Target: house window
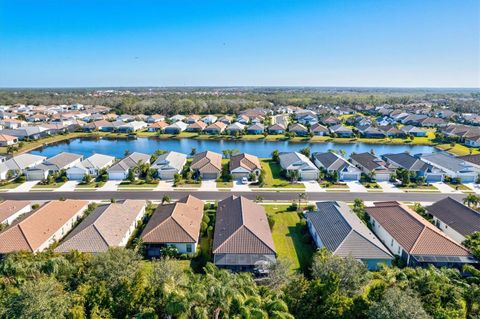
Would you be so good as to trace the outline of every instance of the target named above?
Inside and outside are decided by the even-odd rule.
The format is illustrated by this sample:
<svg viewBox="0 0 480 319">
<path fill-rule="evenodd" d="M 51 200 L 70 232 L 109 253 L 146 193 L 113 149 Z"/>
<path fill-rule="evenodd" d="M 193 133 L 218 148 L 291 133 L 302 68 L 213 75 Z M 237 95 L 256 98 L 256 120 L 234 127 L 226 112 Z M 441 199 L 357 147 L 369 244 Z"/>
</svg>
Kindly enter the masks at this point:
<svg viewBox="0 0 480 319">
<path fill-rule="evenodd" d="M 394 242 L 393 238 L 392 240 L 391 238 L 391 246 L 393 246 Z"/>
<path fill-rule="evenodd" d="M 186 244 L 186 249 L 187 253 L 191 253 L 192 251 L 192 245 L 190 244 Z"/>
<path fill-rule="evenodd" d="M 372 220 L 372 226 L 375 227 L 375 220 Z"/>
</svg>

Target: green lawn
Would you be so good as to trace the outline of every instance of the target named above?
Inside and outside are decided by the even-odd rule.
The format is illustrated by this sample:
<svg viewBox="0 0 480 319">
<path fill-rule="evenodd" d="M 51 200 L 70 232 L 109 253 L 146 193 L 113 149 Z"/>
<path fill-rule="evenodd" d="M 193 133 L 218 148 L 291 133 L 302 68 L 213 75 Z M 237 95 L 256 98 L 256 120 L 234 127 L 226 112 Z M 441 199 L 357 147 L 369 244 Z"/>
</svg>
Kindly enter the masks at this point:
<svg viewBox="0 0 480 319">
<path fill-rule="evenodd" d="M 471 191 L 473 190 L 463 184 L 459 184 L 445 183 L 454 189 L 457 189 L 461 191 Z"/>
<path fill-rule="evenodd" d="M 472 154 L 479 154 L 480 152 L 478 148 L 470 148 L 460 144 L 455 144 L 453 147 L 449 144 L 441 144 L 436 146 L 437 149 L 443 150 L 458 156 L 462 156 Z"/>
<path fill-rule="evenodd" d="M 158 184 L 138 183 L 123 182 L 118 185 L 119 190 L 121 188 L 134 188 L 151 189 L 156 188 Z"/>
<path fill-rule="evenodd" d="M 59 187 L 63 185 L 65 183 L 63 182 L 56 182 L 54 183 L 45 185 L 37 184 L 35 186 L 34 185 L 32 189 L 54 189 Z"/>
<path fill-rule="evenodd" d="M 343 189 L 347 189 L 349 188 L 348 185 L 347 185 L 343 183 L 338 183 L 336 184 L 323 182 L 319 185 L 324 188 L 328 188 Z"/>
<path fill-rule="evenodd" d="M 272 232 L 274 242 L 277 254 L 280 259 L 285 259 L 291 262 L 292 270 L 297 270 L 306 271 L 310 266 L 313 254 L 315 250 L 313 244 L 307 243 L 304 242 L 303 237 L 306 232 L 309 237 L 305 222 L 302 224 L 302 220 L 296 211 L 291 212 L 287 211 L 288 205 L 264 205 L 267 214 L 273 216 L 275 223 Z"/>
<path fill-rule="evenodd" d="M 216 182 L 217 188 L 231 188 L 233 187 L 233 183 L 232 181 L 228 182 L 218 181 Z"/>
<path fill-rule="evenodd" d="M 261 159 L 261 164 L 262 168 L 265 172 L 265 181 L 264 188 L 304 188 L 305 186 L 301 183 L 291 183 L 280 176 L 281 168 L 279 164 L 270 159 Z"/>
<path fill-rule="evenodd" d="M 11 182 L 0 186 L 0 190 L 2 189 L 4 190 L 13 189 L 21 185 L 22 184 L 24 183 L 20 182 L 17 182 L 13 181 L 15 182 Z"/>
</svg>

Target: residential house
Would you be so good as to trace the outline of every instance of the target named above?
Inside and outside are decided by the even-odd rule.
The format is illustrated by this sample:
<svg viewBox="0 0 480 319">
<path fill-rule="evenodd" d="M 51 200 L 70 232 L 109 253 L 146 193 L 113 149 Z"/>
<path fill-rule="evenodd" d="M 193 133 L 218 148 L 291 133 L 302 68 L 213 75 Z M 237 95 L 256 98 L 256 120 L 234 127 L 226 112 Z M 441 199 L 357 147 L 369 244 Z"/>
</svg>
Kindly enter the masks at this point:
<svg viewBox="0 0 480 319">
<path fill-rule="evenodd" d="M 195 173 L 200 175 L 204 179 L 216 179 L 220 177 L 222 170 L 222 155 L 214 152 L 208 151 L 204 151 L 206 152 L 197 153 L 193 159 L 190 167 Z"/>
<path fill-rule="evenodd" d="M 57 200 L 49 202 L 38 209 L 27 214 L 24 218 L 18 219 L 11 224 L 7 229 L 0 233 L 0 254 L 2 255 L 19 251 L 36 252 L 40 252 L 48 248 L 50 245 L 59 240 L 68 233 L 82 216 L 88 205 L 88 201 L 67 199 L 63 201 Z"/>
<path fill-rule="evenodd" d="M 151 168 L 156 170 L 159 178 L 163 180 L 169 180 L 173 179 L 175 174 L 180 174 L 185 166 L 188 157 L 184 154 L 172 151 L 166 153 L 159 155 L 155 162 L 151 166 Z"/>
<path fill-rule="evenodd" d="M 27 180 L 41 180 L 46 179 L 48 175 L 59 172 L 61 170 L 66 170 L 79 164 L 83 160 L 83 155 L 76 154 L 64 152 L 58 154 L 33 167 L 27 169 L 25 173 Z"/>
<path fill-rule="evenodd" d="M 299 178 L 302 180 L 317 180 L 319 177 L 319 169 L 304 155 L 300 153 L 296 152 L 289 152 L 287 153 L 280 153 L 279 157 L 280 163 L 281 168 L 287 171 L 287 175 L 291 171 L 298 171 Z"/>
<path fill-rule="evenodd" d="M 159 205 L 148 222 L 140 237 L 145 247 L 146 255 L 151 258 L 160 257 L 162 248 L 167 247 L 172 247 L 182 254 L 192 254 L 196 252 L 200 237 L 200 232 L 203 215 L 204 202 L 193 196 L 189 195 L 174 203 Z"/>
<path fill-rule="evenodd" d="M 334 125 L 329 127 L 330 132 L 336 136 L 338 137 L 345 138 L 349 138 L 354 136 L 352 129 L 346 127 L 340 124 L 336 125 Z"/>
<path fill-rule="evenodd" d="M 4 134 L 0 134 L 0 146 L 4 147 L 14 145 L 18 143 L 19 141 L 17 137 Z"/>
<path fill-rule="evenodd" d="M 239 134 L 244 132 L 245 126 L 244 124 L 237 122 L 235 122 L 231 124 L 226 128 L 226 132 L 231 135 Z"/>
<path fill-rule="evenodd" d="M 255 124 L 253 124 L 247 128 L 247 134 L 257 135 L 259 134 L 263 134 L 265 130 L 265 128 L 263 124 L 259 123 Z"/>
<path fill-rule="evenodd" d="M 428 117 L 419 121 L 419 125 L 425 127 L 443 127 L 447 125 L 447 123 L 444 119 L 440 118 L 432 117 Z"/>
<path fill-rule="evenodd" d="M 362 172 L 356 167 L 340 155 L 334 152 L 317 152 L 312 154 L 312 156 L 314 163 L 318 168 L 322 169 L 329 174 L 334 174 L 332 173 L 337 172 L 339 181 L 356 181 L 360 180 L 361 174 Z"/>
<path fill-rule="evenodd" d="M 429 153 L 427 154 L 420 154 L 419 158 L 425 162 L 445 172 L 445 175 L 451 178 L 459 178 L 462 183 L 472 183 L 476 181 L 478 176 L 480 172 L 480 166 L 463 160 L 449 154 L 443 153 Z"/>
<path fill-rule="evenodd" d="M 386 136 L 392 138 L 403 138 L 407 137 L 407 133 L 392 125 L 386 125 L 384 126 L 379 126 L 378 129 L 382 131 L 385 135 Z"/>
<path fill-rule="evenodd" d="M 350 158 L 351 162 L 361 170 L 365 174 L 373 178 L 378 181 L 390 181 L 391 176 L 395 174 L 395 169 L 379 158 L 378 158 L 370 153 L 366 152 L 364 153 L 356 154 L 352 154 Z"/>
<path fill-rule="evenodd" d="M 132 133 L 143 129 L 147 127 L 149 125 L 145 122 L 143 121 L 132 121 L 127 123 L 126 123 L 118 127 L 118 131 L 122 133 Z"/>
<path fill-rule="evenodd" d="M 309 111 L 305 111 L 301 113 L 297 113 L 297 119 L 298 123 L 305 125 L 312 125 L 318 123 L 318 119 L 317 115 L 313 112 Z"/>
<path fill-rule="evenodd" d="M 130 170 L 142 163 L 148 163 L 150 159 L 150 155 L 137 152 L 133 152 L 135 153 L 130 154 L 117 163 L 110 167 L 107 171 L 110 180 L 123 180 L 127 178 Z"/>
<path fill-rule="evenodd" d="M 267 264 L 274 263 L 276 259 L 276 252 L 270 228 L 268 223 L 267 216 L 263 207 L 256 203 L 243 197 L 230 196 L 218 203 L 216 215 L 212 254 L 213 252 L 213 262 L 217 267 L 229 269 L 233 271 L 253 271 Z"/>
<path fill-rule="evenodd" d="M 370 218 L 370 223 L 373 231 L 394 255 L 398 256 L 405 262 L 407 266 L 416 267 L 425 267 L 429 265 L 433 265 L 437 267 L 450 267 L 461 268 L 466 264 L 477 264 L 478 262 L 471 254 L 468 250 L 443 233 L 435 226 L 423 218 L 407 206 L 396 202 L 392 201 L 390 202 L 377 202 L 374 207 L 367 207 L 366 212 Z"/>
<path fill-rule="evenodd" d="M 188 125 L 186 129 L 187 132 L 201 132 L 208 126 L 204 122 L 199 120 L 200 121 L 197 121 Z"/>
<path fill-rule="evenodd" d="M 298 136 L 304 136 L 308 135 L 308 130 L 304 125 L 297 123 L 293 123 L 289 125 L 288 130 L 291 133 L 293 133 Z"/>
<path fill-rule="evenodd" d="M 386 154 L 382 156 L 385 161 L 395 167 L 402 168 L 415 173 L 415 177 L 424 177 L 426 182 L 430 183 L 435 182 L 442 182 L 444 177 L 444 172 L 437 168 L 430 165 L 418 158 L 413 156 L 406 152 L 402 153 L 392 154 Z"/>
<path fill-rule="evenodd" d="M 27 169 L 31 168 L 38 165 L 42 163 L 47 158 L 44 156 L 31 154 L 27 153 L 24 153 L 13 157 L 6 161 L 5 164 L 7 166 L 8 170 L 14 172 L 14 175 L 19 175 L 25 173 Z"/>
<path fill-rule="evenodd" d="M 225 115 L 221 117 L 217 120 L 220 122 L 224 123 L 228 125 L 232 123 L 233 121 L 233 117 L 228 115 Z"/>
<path fill-rule="evenodd" d="M 32 206 L 29 201 L 13 200 L 7 200 L 0 203 L 0 225 L 8 225 L 12 224 L 15 220 L 24 214 L 28 213 L 32 210 Z"/>
<path fill-rule="evenodd" d="M 229 168 L 230 172 L 235 179 L 240 179 L 244 177 L 248 177 L 252 173 L 259 177 L 261 170 L 261 166 L 260 161 L 257 156 L 245 153 L 241 153 L 243 154 L 239 154 L 233 155 L 230 159 Z"/>
<path fill-rule="evenodd" d="M 242 115 L 237 116 L 237 122 L 241 123 L 242 124 L 246 125 L 250 123 L 250 117 L 246 115 L 240 114 Z"/>
<path fill-rule="evenodd" d="M 416 137 L 425 137 L 427 136 L 427 132 L 424 130 L 420 128 L 410 125 L 406 125 L 400 128 L 400 130 L 404 132 L 408 135 L 410 135 Z"/>
<path fill-rule="evenodd" d="M 104 120 L 97 120 L 99 121 L 94 121 L 86 124 L 86 125 L 83 126 L 83 130 L 88 132 L 99 131 L 104 131 L 104 129 L 110 129 L 112 126 L 111 122 Z"/>
<path fill-rule="evenodd" d="M 164 133 L 169 134 L 179 134 L 184 131 L 185 131 L 188 126 L 187 124 L 181 121 L 176 121 L 178 122 L 174 122 L 174 123 L 167 126 L 163 128 Z"/>
<path fill-rule="evenodd" d="M 213 115 L 208 115 L 204 117 L 203 116 L 202 121 L 208 125 L 210 125 L 216 122 L 217 121 L 217 117 Z M 221 122 L 224 124 L 226 123 Z"/>
<path fill-rule="evenodd" d="M 268 130 L 268 133 L 273 135 L 278 134 L 284 134 L 286 129 L 284 125 L 280 124 L 274 124 L 270 126 L 269 126 L 267 130 Z"/>
<path fill-rule="evenodd" d="M 340 124 L 340 120 L 337 118 L 333 116 L 328 116 L 321 119 L 321 123 L 327 126 L 331 126 Z"/>
<path fill-rule="evenodd" d="M 386 134 L 381 130 L 371 125 L 365 125 L 361 126 L 357 126 L 356 129 L 359 133 L 360 133 L 361 137 L 368 138 L 385 138 L 386 136 Z"/>
<path fill-rule="evenodd" d="M 69 180 L 75 180 L 80 181 L 84 179 L 85 175 L 89 175 L 95 178 L 99 174 L 100 170 L 105 169 L 111 166 L 115 162 L 115 157 L 101 154 L 93 154 L 93 155 L 82 161 L 76 165 L 66 170 L 66 174 Z"/>
<path fill-rule="evenodd" d="M 164 129 L 168 126 L 169 126 L 168 123 L 167 123 L 163 121 L 157 121 L 159 122 L 155 122 L 149 125 L 147 129 L 149 133 L 150 132 L 163 132 Z"/>
<path fill-rule="evenodd" d="M 146 201 L 142 200 L 126 200 L 121 203 L 104 204 L 97 207 L 77 226 L 68 234 L 54 250 L 56 253 L 67 253 L 71 251 L 76 251 L 88 253 L 95 253 L 106 252 L 109 248 L 116 247 L 125 247 L 136 228 L 138 223 L 142 218 L 145 213 L 146 205 Z"/>
<path fill-rule="evenodd" d="M 221 134 L 225 130 L 227 126 L 225 123 L 221 122 L 216 122 L 212 124 L 211 124 L 204 129 L 204 132 L 207 134 Z"/>
<path fill-rule="evenodd" d="M 191 115 L 190 115 L 183 121 L 188 124 L 192 124 L 200 120 L 202 118 L 198 115 L 195 114 Z"/>
<path fill-rule="evenodd" d="M 48 136 L 48 134 L 44 131 L 48 130 L 40 126 L 26 126 L 21 128 L 13 129 L 4 129 L 0 130 L 0 134 L 3 134 L 13 136 L 19 139 L 20 140 L 36 140 L 42 137 Z"/>
<path fill-rule="evenodd" d="M 314 124 L 310 127 L 311 132 L 316 136 L 325 136 L 329 134 L 329 129 L 325 126 L 322 125 L 318 123 Z"/>
<path fill-rule="evenodd" d="M 480 166 L 480 154 L 474 154 L 470 155 L 466 155 L 457 157 L 459 159 L 470 163 L 475 165 Z"/>
<path fill-rule="evenodd" d="M 348 257 L 350 256 L 365 264 L 369 270 L 377 270 L 379 264 L 384 264 L 390 266 L 393 258 L 390 252 L 350 208 L 345 202 L 327 201 L 325 202 L 317 202 L 317 211 L 307 213 L 306 218 L 309 231 L 316 245 L 319 249 L 324 247 L 335 256 Z"/>
<path fill-rule="evenodd" d="M 458 243 L 463 243 L 466 239 L 466 237 L 476 232 L 480 232 L 480 213 L 472 208 L 466 206 L 452 197 L 448 197 L 434 203 L 426 208 L 427 213 L 433 217 L 433 224 L 434 224 L 447 235 Z"/>
<path fill-rule="evenodd" d="M 154 123 L 158 122 L 165 121 L 165 117 L 162 115 L 157 114 L 153 114 L 153 115 L 148 116 L 146 120 L 148 124 L 149 123 Z"/>
</svg>

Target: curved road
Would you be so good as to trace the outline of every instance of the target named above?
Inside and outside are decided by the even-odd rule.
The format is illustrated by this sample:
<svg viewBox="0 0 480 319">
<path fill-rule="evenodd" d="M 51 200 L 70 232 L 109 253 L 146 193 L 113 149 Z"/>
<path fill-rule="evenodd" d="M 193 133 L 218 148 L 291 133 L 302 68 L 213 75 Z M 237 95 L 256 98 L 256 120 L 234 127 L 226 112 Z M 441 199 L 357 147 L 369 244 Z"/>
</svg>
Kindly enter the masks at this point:
<svg viewBox="0 0 480 319">
<path fill-rule="evenodd" d="M 0 194 L 0 198 L 5 200 L 9 199 L 14 200 L 51 200 L 63 198 L 74 199 L 99 200 L 106 200 L 114 198 L 118 200 L 127 199 L 161 200 L 164 195 L 170 196 L 173 200 L 177 200 L 188 195 L 192 195 L 203 200 L 221 200 L 232 195 L 243 196 L 253 200 L 259 195 L 266 201 L 289 201 L 298 199 L 299 192 L 282 192 L 260 191 L 239 192 L 221 191 L 141 191 L 118 190 L 120 191 L 84 191 L 62 192 L 5 192 Z M 463 194 L 420 193 L 394 193 L 372 192 L 368 193 L 362 192 L 306 192 L 308 200 L 313 201 L 329 200 L 352 201 L 356 198 L 360 198 L 366 201 L 389 201 L 434 202 L 449 196 L 461 200 L 467 196 Z"/>
</svg>

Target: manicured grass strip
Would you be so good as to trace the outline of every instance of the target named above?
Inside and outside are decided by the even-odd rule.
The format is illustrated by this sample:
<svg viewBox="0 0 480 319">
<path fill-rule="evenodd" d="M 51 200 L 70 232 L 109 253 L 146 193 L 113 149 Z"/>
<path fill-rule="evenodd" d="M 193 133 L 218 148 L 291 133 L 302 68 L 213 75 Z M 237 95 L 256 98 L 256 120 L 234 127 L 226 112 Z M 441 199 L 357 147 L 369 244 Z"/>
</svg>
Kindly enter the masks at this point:
<svg viewBox="0 0 480 319">
<path fill-rule="evenodd" d="M 12 189 L 16 188 L 22 184 L 24 183 L 10 182 L 12 183 L 10 183 L 3 185 L 0 186 L 0 190 L 5 190 Z"/>
<path fill-rule="evenodd" d="M 61 182 L 59 183 L 48 184 L 46 185 L 37 184 L 31 189 L 55 189 L 63 185 L 64 183 L 65 182 Z"/>
<path fill-rule="evenodd" d="M 302 183 L 292 183 L 282 178 L 280 173 L 281 171 L 281 166 L 273 160 L 269 159 L 261 159 L 261 164 L 262 168 L 265 172 L 265 183 L 263 188 L 306 188 Z M 253 184 L 252 187 L 256 187 Z"/>
</svg>

